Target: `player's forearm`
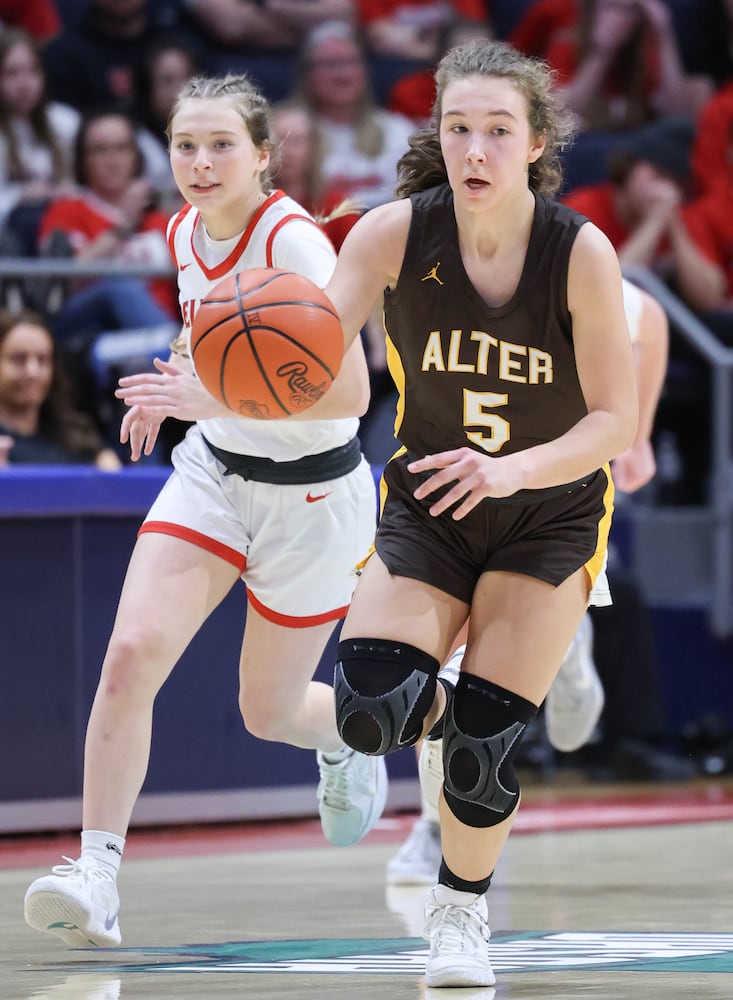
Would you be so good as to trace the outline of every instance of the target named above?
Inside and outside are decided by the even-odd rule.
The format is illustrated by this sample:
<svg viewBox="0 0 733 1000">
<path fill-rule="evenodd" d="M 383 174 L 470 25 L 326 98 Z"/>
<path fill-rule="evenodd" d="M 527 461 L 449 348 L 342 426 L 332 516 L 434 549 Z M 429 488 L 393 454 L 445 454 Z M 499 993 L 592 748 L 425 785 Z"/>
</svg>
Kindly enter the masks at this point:
<svg viewBox="0 0 733 1000">
<path fill-rule="evenodd" d="M 368 371 L 361 342 L 356 342 L 349 350 L 344 357 L 340 371 L 333 383 L 317 403 L 297 414 L 288 419 L 306 420 L 339 419 L 354 417 L 362 417 L 368 409 L 370 396 Z"/>
</svg>

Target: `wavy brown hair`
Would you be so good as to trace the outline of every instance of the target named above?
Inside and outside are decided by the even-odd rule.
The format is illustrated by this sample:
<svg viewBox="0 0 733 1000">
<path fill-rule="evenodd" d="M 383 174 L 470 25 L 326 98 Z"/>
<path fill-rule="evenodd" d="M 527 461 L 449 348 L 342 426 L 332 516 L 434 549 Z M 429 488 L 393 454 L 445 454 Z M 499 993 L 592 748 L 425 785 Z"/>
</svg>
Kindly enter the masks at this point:
<svg viewBox="0 0 733 1000">
<path fill-rule="evenodd" d="M 554 75 L 550 68 L 542 61 L 525 56 L 505 43 L 484 39 L 476 39 L 448 51 L 441 60 L 435 73 L 436 95 L 430 127 L 415 131 L 410 139 L 410 147 L 398 163 L 397 197 L 404 197 L 442 183 L 448 179 L 439 139 L 439 126 L 445 89 L 451 82 L 471 76 L 496 77 L 510 80 L 525 99 L 530 129 L 535 136 L 545 135 L 546 144 L 542 155 L 529 166 L 529 186 L 532 190 L 550 195 L 555 194 L 562 184 L 561 150 L 570 143 L 575 133 L 575 121 L 572 113 L 559 102 L 554 93 Z"/>
</svg>

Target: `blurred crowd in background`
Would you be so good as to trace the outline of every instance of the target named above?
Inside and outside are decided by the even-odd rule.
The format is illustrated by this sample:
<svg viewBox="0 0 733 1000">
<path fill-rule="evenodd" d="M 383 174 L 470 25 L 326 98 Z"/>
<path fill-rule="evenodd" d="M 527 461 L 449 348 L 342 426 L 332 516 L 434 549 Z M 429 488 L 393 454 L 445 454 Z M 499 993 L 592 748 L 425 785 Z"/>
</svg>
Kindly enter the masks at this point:
<svg viewBox="0 0 733 1000">
<path fill-rule="evenodd" d="M 112 392 L 118 375 L 151 363 L 181 326 L 166 234 L 167 219 L 182 205 L 168 163 L 166 121 L 177 92 L 194 75 L 247 71 L 272 104 L 279 169 L 274 182 L 319 218 L 349 198 L 356 211 L 333 219 L 326 228 L 337 250 L 358 214 L 394 197 L 397 163 L 413 130 L 431 122 L 434 67 L 448 47 L 476 36 L 500 39 L 551 64 L 560 94 L 577 116 L 577 140 L 564 152 L 565 184 L 560 196 L 605 231 L 625 265 L 650 269 L 722 343 L 733 348 L 733 0 L 52 0 L 0 1 L 0 466 L 31 462 L 93 463 L 111 471 L 130 461 L 118 442 L 120 411 Z M 691 505 L 705 501 L 707 469 L 700 441 L 707 425 L 709 373 L 673 338 L 668 380 L 659 408 L 655 438 L 671 474 L 653 483 L 656 501 Z M 372 403 L 362 428 L 363 449 L 372 464 L 382 465 L 393 451 L 394 389 L 388 376 L 380 323 L 364 329 L 372 382 Z M 83 276 L 3 269 L 6 262 L 30 258 L 84 263 Z M 172 423 L 151 460 L 164 465 L 185 428 Z M 109 262 L 137 267 L 138 273 L 114 275 Z"/>
<path fill-rule="evenodd" d="M 174 97 L 191 75 L 247 71 L 274 107 L 280 170 L 275 182 L 319 217 L 347 197 L 363 212 L 394 196 L 395 166 L 413 129 L 430 122 L 433 97 L 432 71 L 446 49 L 473 36 L 500 38 L 553 66 L 559 91 L 577 116 L 578 136 L 566 153 L 564 199 L 606 231 L 624 264 L 652 268 L 724 343 L 733 345 L 733 137 L 733 0 L 236 0 L 0 0 L 0 306 L 33 309 L 48 326 L 72 389 L 69 398 L 93 420 L 104 442 L 115 449 L 119 410 L 110 394 L 116 372 L 140 362 L 141 331 L 150 331 L 151 353 L 179 320 L 165 232 L 168 218 L 180 205 L 167 158 L 166 122 Z M 660 429 L 678 473 L 668 501 L 698 503 L 706 489 L 696 434 L 678 411 L 706 391 L 706 373 L 673 352 L 668 398 L 660 407 Z M 377 323 L 375 336 L 364 330 L 373 380 L 373 405 L 362 432 L 371 461 L 381 464 L 391 452 L 391 388 Z M 74 258 L 86 265 L 83 277 L 3 274 L 2 258 Z M 11 386 L 7 374 L 0 377 L 0 424 L 8 424 Z M 110 261 L 138 266 L 144 276 L 109 276 L 104 267 Z M 329 233 L 337 248 L 356 215 L 333 220 Z M 6 449 L 4 462 L 27 460 L 33 449 Z M 176 433 L 168 434 L 154 460 L 167 462 Z M 109 350 L 109 337 L 119 332 L 119 351 Z"/>
</svg>

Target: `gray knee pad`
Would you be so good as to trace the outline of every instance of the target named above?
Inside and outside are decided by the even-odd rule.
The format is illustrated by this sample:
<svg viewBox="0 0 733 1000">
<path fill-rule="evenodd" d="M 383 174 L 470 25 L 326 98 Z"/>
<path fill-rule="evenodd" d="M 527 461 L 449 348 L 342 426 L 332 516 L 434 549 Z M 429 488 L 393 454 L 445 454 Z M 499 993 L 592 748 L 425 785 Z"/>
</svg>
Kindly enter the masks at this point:
<svg viewBox="0 0 733 1000">
<path fill-rule="evenodd" d="M 411 645 L 380 639 L 350 639 L 339 642 L 334 678 L 334 690 L 338 731 L 346 744 L 361 752 L 374 755 L 383 755 L 416 743 L 422 732 L 424 719 L 434 702 L 439 661 Z"/>
<path fill-rule="evenodd" d="M 484 828 L 499 824 L 512 813 L 519 801 L 519 783 L 513 767 L 513 760 L 528 724 L 537 713 L 537 707 L 522 697 L 479 677 L 462 673 L 446 716 L 443 741 L 444 779 L 444 795 L 451 812 L 462 822 L 472 827 Z"/>
</svg>

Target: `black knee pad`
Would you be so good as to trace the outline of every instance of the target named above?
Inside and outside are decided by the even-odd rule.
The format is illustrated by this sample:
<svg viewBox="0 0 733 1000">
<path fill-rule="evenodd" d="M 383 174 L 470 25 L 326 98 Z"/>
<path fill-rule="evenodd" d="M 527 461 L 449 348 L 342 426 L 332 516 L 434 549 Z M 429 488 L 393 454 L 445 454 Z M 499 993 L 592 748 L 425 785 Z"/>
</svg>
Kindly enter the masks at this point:
<svg viewBox="0 0 733 1000">
<path fill-rule="evenodd" d="M 444 795 L 451 812 L 462 822 L 472 827 L 484 828 L 499 824 L 513 812 L 519 800 L 519 783 L 513 767 L 513 760 L 528 724 L 538 712 L 537 706 L 518 695 L 479 677 L 462 673 L 459 680 L 445 720 L 443 753 L 444 767 Z"/>
<path fill-rule="evenodd" d="M 439 663 L 437 659 L 410 645 L 382 639 L 350 639 L 339 642 L 334 681 L 337 724 L 341 736 L 347 745 L 366 754 L 381 755 L 415 744 L 421 736 L 424 720 L 434 701 Z"/>
</svg>

